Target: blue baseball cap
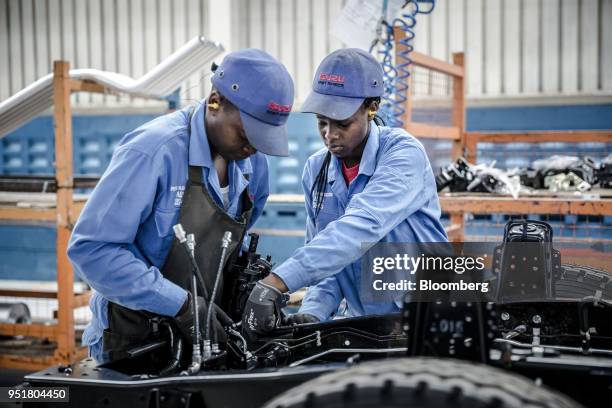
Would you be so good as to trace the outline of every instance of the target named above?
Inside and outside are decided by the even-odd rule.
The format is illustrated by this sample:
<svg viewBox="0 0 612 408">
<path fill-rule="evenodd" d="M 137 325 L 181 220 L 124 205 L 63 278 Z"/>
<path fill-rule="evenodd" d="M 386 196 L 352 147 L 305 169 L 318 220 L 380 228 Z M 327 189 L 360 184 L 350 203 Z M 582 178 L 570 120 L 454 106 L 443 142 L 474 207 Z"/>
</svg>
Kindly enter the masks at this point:
<svg viewBox="0 0 612 408">
<path fill-rule="evenodd" d="M 261 50 L 255 49 L 245 49 L 227 54 L 212 76 L 212 85 L 240 111 L 241 120 L 248 140 L 253 147 L 264 154 L 276 156 L 288 156 L 288 143 L 286 123 L 294 101 L 294 87 L 292 79 L 284 65 L 268 54 Z"/>
<path fill-rule="evenodd" d="M 384 92 L 383 87 L 383 72 L 382 67 L 376 59 L 366 51 L 355 48 L 346 48 L 334 51 L 323 59 L 316 72 L 312 87 L 312 91 L 306 99 L 301 108 L 301 112 L 314 113 L 336 120 L 343 120 L 353 116 L 366 98 L 382 96 Z"/>
</svg>

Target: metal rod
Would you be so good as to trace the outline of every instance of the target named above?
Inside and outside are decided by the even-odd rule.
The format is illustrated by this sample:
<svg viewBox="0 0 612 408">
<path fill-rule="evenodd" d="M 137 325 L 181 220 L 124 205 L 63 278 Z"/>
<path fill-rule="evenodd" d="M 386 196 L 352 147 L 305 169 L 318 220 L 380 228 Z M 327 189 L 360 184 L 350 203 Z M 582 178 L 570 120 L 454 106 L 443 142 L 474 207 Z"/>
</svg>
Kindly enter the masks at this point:
<svg viewBox="0 0 612 408">
<path fill-rule="evenodd" d="M 552 349 L 560 351 L 574 352 L 584 354 L 581 347 L 562 346 L 554 345 L 540 345 L 540 347 Z M 497 343 L 506 343 L 517 347 L 526 348 L 531 348 L 534 346 L 531 344 L 524 343 L 514 340 L 498 338 L 493 341 Z M 589 350 L 589 354 L 603 354 L 612 355 L 612 350 L 609 350 L 592 348 Z"/>
<path fill-rule="evenodd" d="M 318 358 L 328 354 L 335 353 L 367 353 L 374 354 L 391 353 L 395 353 L 406 352 L 408 349 L 405 347 L 399 347 L 401 348 L 379 349 L 353 348 L 341 349 L 336 348 L 327 350 L 312 356 L 294 362 L 289 365 L 289 367 L 295 367 L 307 362 Z"/>
</svg>

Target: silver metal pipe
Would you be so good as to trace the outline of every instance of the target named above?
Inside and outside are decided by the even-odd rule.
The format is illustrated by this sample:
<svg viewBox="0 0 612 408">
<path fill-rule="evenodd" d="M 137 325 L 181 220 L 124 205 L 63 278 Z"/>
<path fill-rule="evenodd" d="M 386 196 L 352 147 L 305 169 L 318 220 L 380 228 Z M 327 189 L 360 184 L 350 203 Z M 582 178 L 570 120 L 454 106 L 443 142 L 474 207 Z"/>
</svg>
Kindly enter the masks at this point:
<svg viewBox="0 0 612 408">
<path fill-rule="evenodd" d="M 545 345 L 541 344 L 540 347 L 552 349 L 560 351 L 573 352 L 584 354 L 581 347 L 562 346 L 554 345 Z M 531 348 L 534 346 L 531 344 L 524 343 L 514 340 L 498 338 L 493 341 L 497 343 L 506 343 L 517 347 L 526 348 Z M 589 354 L 601 354 L 612 355 L 612 350 L 601 349 L 591 348 L 589 350 Z"/>
<path fill-rule="evenodd" d="M 365 353 L 374 354 L 393 353 L 397 353 L 406 352 L 408 349 L 405 347 L 399 347 L 401 348 L 379 349 L 355 348 L 345 348 L 347 349 L 338 348 L 330 349 L 317 354 L 294 362 L 289 365 L 289 367 L 295 367 L 307 362 L 311 361 L 328 354 L 337 353 Z"/>
<path fill-rule="evenodd" d="M 181 374 L 192 375 L 200 371 L 202 360 L 200 323 L 198 309 L 197 277 L 195 268 L 192 268 L 191 284 L 192 308 L 192 313 L 194 321 L 194 332 L 192 336 L 193 347 L 192 352 L 192 361 L 186 372 Z M 194 250 L 195 246 L 195 238 L 194 234 L 186 235 L 185 231 L 180 223 L 173 226 L 173 229 L 176 237 L 181 244 L 185 245 L 192 265 L 196 265 Z"/>
<path fill-rule="evenodd" d="M 210 334 L 211 333 L 212 319 L 213 309 L 214 305 L 214 301 L 219 284 L 221 275 L 223 270 L 225 259 L 227 255 L 227 251 L 232 238 L 232 234 L 230 231 L 226 231 L 222 239 L 221 246 L 222 250 L 213 287 L 213 288 L 209 302 L 209 305 L 207 313 L 207 323 L 205 340 L 209 340 L 212 341 Z M 205 358 L 211 357 L 205 355 Z"/>
</svg>

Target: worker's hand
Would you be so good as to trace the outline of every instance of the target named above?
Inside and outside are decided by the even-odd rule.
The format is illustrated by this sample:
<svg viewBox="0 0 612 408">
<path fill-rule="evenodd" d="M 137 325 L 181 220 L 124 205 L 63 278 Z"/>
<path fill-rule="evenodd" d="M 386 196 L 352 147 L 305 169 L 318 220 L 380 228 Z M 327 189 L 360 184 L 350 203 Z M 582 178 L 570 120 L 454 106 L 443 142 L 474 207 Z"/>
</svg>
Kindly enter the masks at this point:
<svg viewBox="0 0 612 408">
<path fill-rule="evenodd" d="M 190 347 L 193 343 L 193 334 L 195 330 L 195 322 L 192 310 L 192 298 L 190 293 L 188 293 L 188 298 L 179 312 L 175 317 L 175 322 L 184 340 Z M 216 315 L 223 312 L 215 305 L 215 314 L 212 319 L 214 327 L 212 333 L 217 335 L 216 340 L 219 343 L 225 343 L 227 338 L 224 329 Z M 198 295 L 198 310 L 200 330 L 203 338 L 205 332 L 208 306 L 204 298 Z"/>
<path fill-rule="evenodd" d="M 288 316 L 285 321 L 286 326 L 287 325 L 295 325 L 311 323 L 317 323 L 320 321 L 317 317 L 310 314 L 304 313 L 297 313 Z"/>
<path fill-rule="evenodd" d="M 274 328 L 277 317 L 277 310 L 279 310 L 283 299 L 282 293 L 276 288 L 267 284 L 262 281 L 258 281 L 254 287 L 247 301 L 242 319 L 242 332 L 249 343 L 258 337 L 270 331 Z"/>
</svg>

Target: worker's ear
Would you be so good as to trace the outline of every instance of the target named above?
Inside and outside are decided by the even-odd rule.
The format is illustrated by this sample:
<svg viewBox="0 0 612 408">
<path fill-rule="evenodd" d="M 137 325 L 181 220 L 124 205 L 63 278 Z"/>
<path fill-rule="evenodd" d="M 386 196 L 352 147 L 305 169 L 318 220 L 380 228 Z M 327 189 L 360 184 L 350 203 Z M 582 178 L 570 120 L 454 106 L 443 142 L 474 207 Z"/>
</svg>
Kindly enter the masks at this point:
<svg viewBox="0 0 612 408">
<path fill-rule="evenodd" d="M 210 113 L 214 115 L 219 112 L 221 105 L 221 97 L 219 93 L 215 90 L 212 90 L 207 100 L 207 113 Z"/>
<path fill-rule="evenodd" d="M 369 111 L 377 111 L 379 110 L 380 102 L 376 100 L 373 100 L 369 105 L 368 107 L 367 107 Z"/>
<path fill-rule="evenodd" d="M 368 116 L 368 120 L 372 120 L 375 118 L 378 111 L 379 106 L 379 102 L 375 100 L 374 99 L 367 107 Z"/>
</svg>

